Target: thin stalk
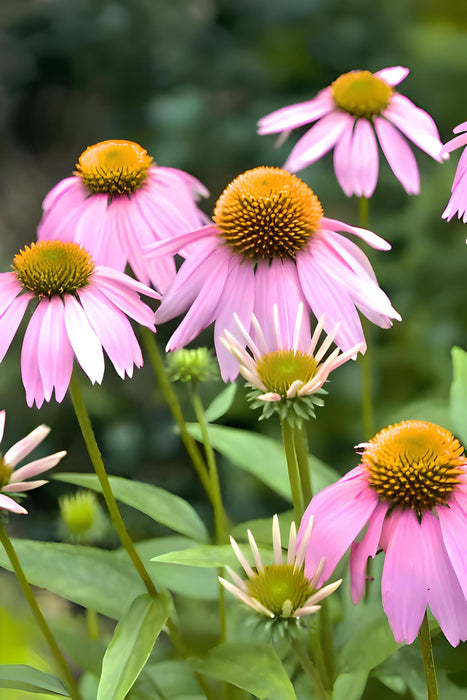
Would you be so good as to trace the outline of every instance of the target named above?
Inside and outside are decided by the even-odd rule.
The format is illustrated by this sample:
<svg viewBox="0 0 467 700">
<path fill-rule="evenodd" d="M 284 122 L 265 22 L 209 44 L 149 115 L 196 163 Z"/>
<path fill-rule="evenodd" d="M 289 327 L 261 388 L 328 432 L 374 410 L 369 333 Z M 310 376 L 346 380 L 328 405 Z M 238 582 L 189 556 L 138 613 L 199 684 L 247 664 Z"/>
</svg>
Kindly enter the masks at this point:
<svg viewBox="0 0 467 700">
<path fill-rule="evenodd" d="M 281 419 L 282 435 L 288 470 L 289 480 L 290 484 L 294 509 L 294 516 L 297 526 L 300 522 L 304 511 L 299 469 L 296 454 L 294 440 L 294 430 L 290 423 L 287 419 Z"/>
<path fill-rule="evenodd" d="M 438 700 L 439 697 L 438 692 L 437 681 L 430 632 L 426 610 L 419 632 L 420 643 L 425 674 L 427 691 L 427 700 Z"/>
<path fill-rule="evenodd" d="M 324 687 L 328 689 L 332 688 L 332 681 L 328 676 L 328 672 L 324 658 L 323 650 L 321 645 L 320 628 L 321 627 L 319 617 L 317 626 L 311 626 L 309 630 L 308 640 L 309 644 L 309 653 L 314 662 L 317 671 Z"/>
<path fill-rule="evenodd" d="M 211 483 L 208 469 L 196 442 L 188 432 L 178 398 L 167 376 L 163 362 L 156 342 L 154 333 L 145 327 L 141 327 L 141 336 L 157 381 L 162 393 L 173 416 L 180 430 L 180 436 L 200 480 L 213 506 L 214 505 L 211 490 Z"/>
<path fill-rule="evenodd" d="M 361 369 L 362 383 L 362 414 L 363 432 L 366 440 L 369 440 L 375 434 L 375 427 L 374 412 L 372 396 L 372 372 L 371 353 L 367 344 L 367 349 L 364 355 L 359 354 L 359 361 Z M 360 225 L 364 228 L 369 228 L 369 200 L 364 196 L 359 197 L 359 219 Z M 368 322 L 366 318 L 362 318 L 362 326 L 365 337 L 368 342 L 369 331 L 371 326 Z"/>
<path fill-rule="evenodd" d="M 0 540 L 11 563 L 15 575 L 32 612 L 32 613 L 46 640 L 57 666 L 62 672 L 65 680 L 65 684 L 72 700 L 81 700 L 81 696 L 75 679 L 72 674 L 68 664 L 61 651 L 50 628 L 41 611 L 25 575 L 13 545 L 3 525 L 0 523 Z"/>
<path fill-rule="evenodd" d="M 318 672 L 311 660 L 308 657 L 304 651 L 301 643 L 297 640 L 290 638 L 291 646 L 297 657 L 304 671 L 310 680 L 315 693 L 316 700 L 329 700 L 329 694 L 326 690 L 321 682 Z"/>
<path fill-rule="evenodd" d="M 69 390 L 75 412 L 90 459 L 101 484 L 102 491 L 113 524 L 119 536 L 122 545 L 127 552 L 134 566 L 144 583 L 150 595 L 157 597 L 157 591 L 130 537 L 122 518 L 110 485 L 107 474 L 83 398 L 77 377 L 73 372 L 70 382 Z"/>
<path fill-rule="evenodd" d="M 308 440 L 305 425 L 302 421 L 300 427 L 296 426 L 294 428 L 294 443 L 298 466 L 302 491 L 303 499 L 305 506 L 311 501 L 313 495 L 309 464 L 308 447 Z"/>
<path fill-rule="evenodd" d="M 333 687 L 335 678 L 335 655 L 333 637 L 333 631 L 329 612 L 328 601 L 324 599 L 321 603 L 321 609 L 319 610 L 320 636 L 321 646 L 330 686 Z"/>
</svg>

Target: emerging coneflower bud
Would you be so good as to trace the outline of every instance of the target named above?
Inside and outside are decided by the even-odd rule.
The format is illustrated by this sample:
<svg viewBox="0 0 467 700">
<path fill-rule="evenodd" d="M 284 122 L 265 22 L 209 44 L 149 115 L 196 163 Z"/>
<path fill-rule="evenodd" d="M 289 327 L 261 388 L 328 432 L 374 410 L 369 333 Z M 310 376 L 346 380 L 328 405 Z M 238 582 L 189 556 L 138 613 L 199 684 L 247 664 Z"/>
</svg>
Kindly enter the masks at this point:
<svg viewBox="0 0 467 700">
<path fill-rule="evenodd" d="M 169 379 L 172 381 L 191 382 L 195 384 L 206 381 L 216 376 L 216 371 L 217 365 L 210 351 L 205 347 L 193 349 L 181 349 L 167 354 L 166 359 Z"/>
</svg>

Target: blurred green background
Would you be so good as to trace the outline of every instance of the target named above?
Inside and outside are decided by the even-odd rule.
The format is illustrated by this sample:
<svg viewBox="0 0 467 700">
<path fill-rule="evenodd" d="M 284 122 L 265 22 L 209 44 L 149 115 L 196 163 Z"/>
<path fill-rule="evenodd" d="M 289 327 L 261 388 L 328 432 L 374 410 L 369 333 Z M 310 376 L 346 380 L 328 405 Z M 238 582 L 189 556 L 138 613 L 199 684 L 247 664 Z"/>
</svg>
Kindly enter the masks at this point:
<svg viewBox="0 0 467 700">
<path fill-rule="evenodd" d="M 81 152 L 89 145 L 109 137 L 139 141 L 160 164 L 184 169 L 201 178 L 213 195 L 203 206 L 208 214 L 222 190 L 239 172 L 263 164 L 282 165 L 298 134 L 294 133 L 280 150 L 274 147 L 275 137 L 256 136 L 256 119 L 281 106 L 310 98 L 343 72 L 357 68 L 374 70 L 393 65 L 405 65 L 412 71 L 399 90 L 435 117 L 443 142 L 451 137 L 453 127 L 467 119 L 466 3 L 454 0 L 394 0 L 378 3 L 368 0 L 136 0 L 19 0 L 0 4 L 0 258 L 5 272 L 18 248 L 34 240 L 43 197 L 61 178 L 70 175 Z M 381 158 L 380 180 L 370 207 L 370 227 L 394 245 L 391 253 L 379 253 L 362 245 L 374 265 L 379 281 L 404 319 L 390 330 L 369 329 L 377 428 L 404 417 L 431 417 L 449 427 L 445 406 L 451 378 L 450 346 L 467 347 L 466 227 L 456 220 L 446 224 L 440 218 L 449 196 L 458 153 L 442 166 L 414 148 L 421 172 L 422 195 L 409 198 Z M 172 420 L 154 384 L 149 366 L 135 372 L 134 379 L 122 382 L 108 365 L 102 387 L 86 385 L 86 395 L 109 472 L 154 482 L 191 500 L 209 520 L 208 508 L 176 435 L 171 433 Z M 65 448 L 70 452 L 62 468 L 68 471 L 90 470 L 68 398 L 59 406 L 52 402 L 41 409 L 27 409 L 20 377 L 21 331 L 0 367 L 1 406 L 7 409 L 6 447 L 42 421 L 53 427 L 42 453 Z M 309 430 L 311 451 L 343 472 L 358 463 L 352 447 L 363 439 L 360 411 L 360 367 L 352 362 L 333 375 L 326 404 Z M 271 513 L 285 506 L 247 477 L 221 463 L 225 504 L 234 522 Z M 335 181 L 331 155 L 299 174 L 312 186 L 322 202 L 327 216 L 358 225 L 358 201 L 346 198 Z M 12 517 L 11 528 L 16 534 L 49 539 L 56 537 L 57 498 L 66 486 L 53 483 L 29 497 L 30 518 Z M 277 435 L 277 423 L 257 423 L 257 415 L 248 409 L 242 389 L 226 422 Z M 130 510 L 124 512 L 135 538 L 154 534 L 154 524 Z M 162 348 L 175 324 L 157 329 Z M 222 386 L 219 381 L 205 388 L 206 400 L 215 395 Z M 210 344 L 210 330 L 198 342 Z M 188 406 L 183 386 L 180 399 Z"/>
</svg>

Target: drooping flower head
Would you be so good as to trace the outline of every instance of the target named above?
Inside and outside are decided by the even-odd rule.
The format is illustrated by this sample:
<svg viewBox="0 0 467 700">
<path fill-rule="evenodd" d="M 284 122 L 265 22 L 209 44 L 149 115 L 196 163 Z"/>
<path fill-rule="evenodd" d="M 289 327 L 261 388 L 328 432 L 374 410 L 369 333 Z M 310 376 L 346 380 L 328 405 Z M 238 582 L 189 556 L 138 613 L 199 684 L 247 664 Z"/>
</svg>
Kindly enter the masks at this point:
<svg viewBox="0 0 467 700">
<path fill-rule="evenodd" d="M 196 205 L 197 196 L 207 196 L 208 192 L 200 182 L 186 172 L 172 168 L 156 166 L 146 150 L 134 142 L 121 140 L 109 140 L 90 146 L 80 156 L 73 176 L 63 180 L 50 191 L 43 203 L 44 213 L 38 229 L 38 238 L 77 242 L 90 252 L 96 263 L 124 271 L 127 261 L 138 279 L 147 286 L 151 281 L 159 291 L 164 291 L 175 275 L 175 266 L 172 258 L 154 258 L 149 267 L 143 259 L 142 250 L 145 245 L 200 226 L 204 218 Z"/>
<path fill-rule="evenodd" d="M 45 484 L 46 480 L 25 481 L 31 477 L 36 476 L 53 467 L 67 454 L 64 450 L 52 455 L 35 460 L 17 469 L 17 465 L 39 445 L 49 434 L 50 428 L 44 425 L 40 425 L 25 437 L 10 448 L 4 455 L 0 455 L 0 509 L 26 515 L 28 511 L 8 494 L 19 496 L 25 492 L 39 487 Z M 3 438 L 6 414 L 3 409 L 0 413 L 0 443 Z"/>
<path fill-rule="evenodd" d="M 367 443 L 356 446 L 361 453 L 360 464 L 341 479 L 318 494 L 313 498 L 303 518 L 298 537 L 299 541 L 305 536 L 308 520 L 313 517 L 316 523 L 307 549 L 305 571 L 313 571 L 319 557 L 326 552 L 326 562 L 319 582 L 327 579 L 346 550 L 351 545 L 350 565 L 352 598 L 355 604 L 361 599 L 364 590 L 367 559 L 383 549 L 385 556 L 382 581 L 383 606 L 397 642 L 413 642 L 419 630 L 428 605 L 448 640 L 454 646 L 467 638 L 467 560 L 465 544 L 467 540 L 467 460 L 462 445 L 450 432 L 437 425 L 422 421 L 408 420 L 385 428 Z M 360 542 L 356 539 L 366 525 L 366 530 Z"/>
<path fill-rule="evenodd" d="M 0 273 L 0 362 L 4 358 L 29 304 L 34 301 L 38 302 L 27 327 L 22 347 L 21 362 L 22 378 L 29 407 L 35 402 L 38 407 L 50 400 L 54 389 L 56 401 L 61 402 L 69 385 L 74 357 L 92 382 L 101 382 L 104 374 L 104 349 L 120 377 L 132 376 L 134 364 L 139 368 L 143 363 L 141 351 L 127 316 L 155 331 L 153 310 L 140 300 L 139 293 L 158 298 L 158 293 L 116 270 L 95 264 L 88 252 L 75 242 L 41 241 L 27 246 L 13 258 L 13 272 Z"/>
<path fill-rule="evenodd" d="M 189 343 L 214 320 L 216 350 L 224 380 L 234 379 L 238 372 L 238 361 L 221 345 L 220 338 L 226 330 L 242 342 L 234 312 L 248 332 L 253 311 L 269 343 L 273 341 L 272 308 L 277 303 L 279 316 L 284 319 L 283 336 L 286 342 L 292 341 L 298 305 L 302 303 L 305 309 L 302 330 L 305 335 L 310 333 L 309 310 L 319 319 L 325 314 L 324 330 L 329 333 L 340 323 L 334 342 L 344 351 L 365 342 L 357 309 L 379 326 L 387 328 L 400 317 L 378 285 L 370 263 L 358 247 L 336 231 L 346 231 L 359 237 L 375 248 L 389 250 L 389 244 L 372 232 L 324 217 L 322 207 L 315 193 L 301 180 L 287 171 L 271 167 L 259 167 L 244 173 L 231 182 L 218 199 L 214 214 L 214 223 L 197 230 L 148 247 L 147 252 L 149 260 L 161 254 L 171 254 L 194 241 L 198 243 L 182 265 L 175 280 L 165 294 L 156 316 L 157 322 L 164 322 L 189 310 L 169 341 L 167 350 L 177 349 Z"/>
<path fill-rule="evenodd" d="M 236 541 L 231 537 L 231 545 L 247 577 L 243 579 L 227 565 L 226 569 L 233 583 L 219 576 L 221 584 L 243 602 L 257 612 L 271 619 L 293 621 L 318 611 L 321 606 L 316 604 L 332 593 L 341 585 L 342 579 L 318 589 L 317 584 L 324 565 L 324 559 L 320 562 L 313 575 L 304 573 L 304 560 L 305 552 L 312 529 L 313 521 L 309 521 L 307 530 L 300 546 L 296 547 L 296 530 L 295 523 L 291 523 L 287 557 L 284 563 L 278 517 L 274 515 L 272 531 L 274 560 L 273 564 L 264 564 L 253 534 L 248 529 L 248 538 L 254 563 L 253 567 L 249 564 Z"/>
<path fill-rule="evenodd" d="M 463 223 L 467 223 L 467 149 L 464 149 L 459 161 L 456 171 L 451 191 L 451 196 L 447 206 L 442 215 L 443 218 L 449 221 L 456 213 L 458 218 L 463 220 Z M 467 145 L 467 121 L 458 125 L 453 131 L 457 135 L 446 144 L 443 149 L 445 153 L 449 153 L 456 149 Z"/>
<path fill-rule="evenodd" d="M 283 340 L 281 325 L 285 321 L 279 317 L 277 304 L 273 308 L 274 331 L 274 343 L 268 343 L 259 322 L 253 314 L 251 324 L 256 340 L 252 338 L 236 315 L 235 317 L 244 342 L 240 343 L 228 330 L 220 342 L 238 359 L 240 373 L 253 388 L 249 398 L 254 408 L 263 407 L 262 418 L 267 418 L 275 412 L 282 418 L 295 416 L 301 418 L 315 417 L 315 406 L 324 404 L 321 395 L 326 393 L 322 388 L 333 370 L 364 349 L 364 345 L 360 344 L 343 353 L 337 347 L 327 355 L 338 329 L 337 327 L 327 336 L 318 348 L 318 343 L 323 329 L 324 317 L 320 319 L 311 338 L 302 332 L 304 303 L 300 303 L 297 312 L 292 343 Z"/>
<path fill-rule="evenodd" d="M 283 167 L 292 172 L 299 171 L 318 160 L 334 147 L 334 168 L 338 182 L 345 194 L 369 197 L 373 194 L 377 183 L 379 167 L 378 142 L 393 172 L 408 194 L 419 194 L 420 181 L 417 163 L 406 138 L 411 141 L 436 160 L 442 161 L 442 146 L 436 125 L 427 112 L 415 106 L 409 99 L 395 91 L 394 87 L 403 81 L 410 71 L 406 68 L 396 66 L 373 73 L 367 70 L 356 70 L 343 74 L 311 100 L 277 110 L 259 120 L 258 134 L 266 134 L 282 132 L 286 134 L 295 128 L 309 123 L 317 122 L 296 144 Z"/>
</svg>

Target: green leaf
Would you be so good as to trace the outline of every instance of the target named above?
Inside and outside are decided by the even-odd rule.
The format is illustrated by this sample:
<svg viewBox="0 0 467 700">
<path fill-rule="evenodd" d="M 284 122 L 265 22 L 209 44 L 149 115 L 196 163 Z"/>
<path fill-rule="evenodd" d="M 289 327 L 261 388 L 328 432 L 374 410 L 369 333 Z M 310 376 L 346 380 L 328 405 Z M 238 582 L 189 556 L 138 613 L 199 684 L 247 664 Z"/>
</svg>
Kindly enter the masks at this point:
<svg viewBox="0 0 467 700">
<path fill-rule="evenodd" d="M 155 663 L 149 662 L 146 666 L 135 684 L 133 691 L 136 695 L 139 692 L 152 691 L 152 695 L 148 696 L 152 698 L 158 697 L 157 690 L 163 698 L 172 699 L 183 697 L 194 697 L 200 694 L 201 690 L 199 685 L 195 678 L 192 670 L 186 661 L 178 660 L 166 660 Z"/>
<path fill-rule="evenodd" d="M 215 421 L 227 413 L 231 406 L 235 398 L 237 387 L 238 386 L 234 383 L 228 385 L 225 389 L 218 394 L 205 411 L 205 418 L 207 422 L 213 422 Z"/>
<path fill-rule="evenodd" d="M 192 506 L 185 500 L 165 490 L 150 484 L 131 480 L 120 477 L 111 476 L 109 479 L 113 493 L 116 499 L 144 513 L 154 520 L 177 532 L 188 536 L 199 541 L 204 541 L 208 540 L 208 534 L 205 526 Z M 73 484 L 102 493 L 102 489 L 97 476 L 93 474 L 61 473 L 52 477 L 58 480 Z"/>
<path fill-rule="evenodd" d="M 437 398 L 438 399 L 429 398 L 415 401 L 398 408 L 397 410 L 389 412 L 385 417 L 384 424 L 392 424 L 400 422 L 404 420 L 418 420 L 430 422 L 444 427 L 449 430 L 454 430 L 454 427 L 450 412 L 450 407 L 447 399 Z"/>
<path fill-rule="evenodd" d="M 128 556 L 119 558 L 112 552 L 90 547 L 58 543 L 51 543 L 14 539 L 13 543 L 28 580 L 33 585 L 45 588 L 76 603 L 112 618 L 118 619 L 134 597 L 145 590 L 144 585 L 129 561 Z M 0 565 L 11 571 L 11 564 L 3 549 L 0 547 Z"/>
<path fill-rule="evenodd" d="M 69 697 L 68 693 L 59 679 L 49 674 L 27 665 L 0 665 L 0 688 L 5 688 L 21 690 L 33 693 L 46 693 L 63 697 Z"/>
<path fill-rule="evenodd" d="M 203 568 L 218 568 L 227 565 L 233 568 L 238 568 L 239 562 L 230 545 L 200 545 L 188 549 L 171 552 L 154 557 L 151 561 L 163 562 Z M 264 562 L 273 561 L 273 548 L 260 547 L 259 550 Z M 252 559 L 249 547 L 243 547 L 244 553 L 248 559 Z"/>
<path fill-rule="evenodd" d="M 97 700 L 123 700 L 139 675 L 147 661 L 155 643 L 169 615 L 171 606 L 171 600 L 167 593 L 159 593 L 156 599 L 146 593 L 134 599 L 119 621 L 115 629 L 113 637 L 103 658 L 102 671 L 98 689 Z"/>
<path fill-rule="evenodd" d="M 210 676 L 229 683 L 251 693 L 261 700 L 296 700 L 296 696 L 291 682 L 286 673 L 278 656 L 272 647 L 266 645 L 246 644 L 248 643 L 236 644 L 227 643 L 211 649 L 204 658 L 192 658 L 188 660 L 191 666 L 196 672 Z"/>
<path fill-rule="evenodd" d="M 209 425 L 208 431 L 212 446 L 235 466 L 240 468 L 255 476 L 274 491 L 291 502 L 291 497 L 285 456 L 283 446 L 279 440 L 245 430 L 225 426 Z M 318 492 L 339 478 L 336 472 L 315 457 L 310 456 L 311 473 L 314 492 Z M 195 439 L 201 441 L 201 433 L 198 424 L 188 424 L 188 430 Z"/>
<path fill-rule="evenodd" d="M 459 347 L 453 347 L 451 351 L 453 363 L 453 380 L 450 391 L 450 408 L 454 431 L 460 438 L 462 442 L 467 443 L 467 353 Z"/>
<path fill-rule="evenodd" d="M 335 681 L 333 693 L 333 700 L 360 700 L 366 685 L 368 673 L 364 671 L 356 671 L 354 672 L 341 674 Z"/>
</svg>

